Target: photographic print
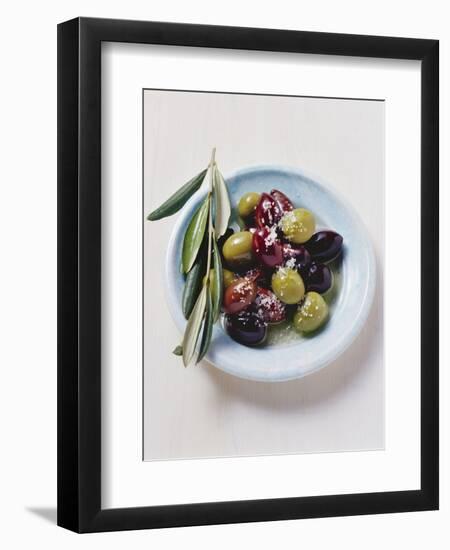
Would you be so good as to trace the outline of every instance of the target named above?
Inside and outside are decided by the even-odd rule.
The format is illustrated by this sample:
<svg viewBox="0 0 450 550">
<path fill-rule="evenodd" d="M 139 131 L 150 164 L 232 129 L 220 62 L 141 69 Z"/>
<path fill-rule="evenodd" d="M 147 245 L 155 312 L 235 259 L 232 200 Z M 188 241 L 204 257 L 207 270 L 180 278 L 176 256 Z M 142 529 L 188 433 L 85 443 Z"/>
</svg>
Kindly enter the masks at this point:
<svg viewBox="0 0 450 550">
<path fill-rule="evenodd" d="M 145 89 L 143 95 L 143 457 L 145 461 L 326 452 L 377 450 L 384 448 L 383 251 L 384 239 L 384 101 Z"/>
</svg>

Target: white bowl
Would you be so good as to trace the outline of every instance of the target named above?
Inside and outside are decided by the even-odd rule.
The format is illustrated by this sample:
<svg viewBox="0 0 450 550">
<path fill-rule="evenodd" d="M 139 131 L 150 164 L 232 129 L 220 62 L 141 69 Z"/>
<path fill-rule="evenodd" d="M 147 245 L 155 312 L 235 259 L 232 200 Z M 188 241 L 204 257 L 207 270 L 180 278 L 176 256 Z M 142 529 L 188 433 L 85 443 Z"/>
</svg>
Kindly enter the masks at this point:
<svg viewBox="0 0 450 550">
<path fill-rule="evenodd" d="M 240 170 L 226 179 L 233 210 L 242 194 L 250 191 L 267 192 L 274 188 L 279 189 L 291 199 L 295 206 L 310 209 L 316 216 L 318 228 L 329 228 L 341 234 L 344 239 L 344 248 L 337 275 L 333 299 L 330 304 L 330 317 L 323 329 L 307 337 L 297 337 L 280 344 L 251 348 L 238 344 L 227 335 L 219 322 L 214 327 L 211 344 L 206 359 L 216 367 L 230 374 L 246 379 L 271 382 L 300 378 L 318 370 L 334 361 L 354 340 L 366 321 L 374 297 L 376 273 L 372 243 L 360 218 L 336 193 L 303 172 L 296 169 L 272 166 L 262 166 Z M 166 256 L 166 295 L 171 314 L 178 328 L 183 332 L 186 324 L 181 308 L 181 300 L 184 281 L 180 268 L 182 242 L 189 220 L 206 192 L 200 189 L 184 206 L 173 229 Z"/>
</svg>

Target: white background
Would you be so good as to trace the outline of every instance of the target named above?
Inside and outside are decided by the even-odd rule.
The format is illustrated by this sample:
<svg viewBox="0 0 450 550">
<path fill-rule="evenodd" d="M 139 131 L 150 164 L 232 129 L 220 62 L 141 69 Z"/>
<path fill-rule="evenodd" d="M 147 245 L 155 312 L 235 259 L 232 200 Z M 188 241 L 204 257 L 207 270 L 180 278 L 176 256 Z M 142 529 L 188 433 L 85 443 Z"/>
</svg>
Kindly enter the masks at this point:
<svg viewBox="0 0 450 550">
<path fill-rule="evenodd" d="M 442 338 L 441 426 L 441 511 L 437 512 L 230 526 L 220 526 L 78 537 L 53 526 L 56 489 L 56 209 L 56 23 L 78 15 L 211 23 L 434 38 L 441 39 L 441 182 L 441 205 L 448 205 L 449 193 L 446 183 L 449 175 L 448 152 L 450 146 L 448 98 L 450 94 L 450 25 L 444 2 L 378 2 L 372 5 L 355 2 L 261 2 L 230 2 L 214 5 L 210 2 L 101 2 L 80 0 L 61 3 L 18 3 L 3 12 L 2 53 L 2 161 L 0 165 L 3 195 L 1 202 L 2 269 L 1 306 L 3 333 L 0 364 L 4 374 L 0 390 L 2 452 L 0 476 L 2 529 L 0 537 L 8 549 L 42 544 L 49 548 L 105 547 L 168 548 L 177 546 L 196 548 L 256 545 L 261 548 L 306 546 L 348 548 L 373 548 L 400 543 L 411 548 L 448 547 L 450 512 L 448 464 L 450 456 L 448 390 L 450 379 L 446 368 L 450 361 L 449 339 Z M 442 280 L 449 280 L 449 221 L 442 217 Z M 449 301 L 448 288 L 441 289 L 442 335 L 449 335 L 449 316 L 444 307 Z"/>
</svg>

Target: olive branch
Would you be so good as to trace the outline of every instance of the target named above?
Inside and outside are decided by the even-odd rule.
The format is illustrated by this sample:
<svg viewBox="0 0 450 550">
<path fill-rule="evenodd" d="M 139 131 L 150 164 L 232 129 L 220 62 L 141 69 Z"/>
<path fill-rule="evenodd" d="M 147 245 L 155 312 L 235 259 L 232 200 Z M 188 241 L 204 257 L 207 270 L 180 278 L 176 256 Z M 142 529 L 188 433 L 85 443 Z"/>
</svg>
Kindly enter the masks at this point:
<svg viewBox="0 0 450 550">
<path fill-rule="evenodd" d="M 213 326 L 220 316 L 223 294 L 223 269 L 217 241 L 227 231 L 231 210 L 226 184 L 215 160 L 216 149 L 214 147 L 208 166 L 185 184 L 147 217 L 148 221 L 155 221 L 172 215 L 179 211 L 193 194 L 208 180 L 208 190 L 205 198 L 195 212 L 187 227 L 183 241 L 181 257 L 181 269 L 186 278 L 182 298 L 182 310 L 187 322 L 181 346 L 176 347 L 173 353 L 181 356 L 185 367 L 193 362 L 198 363 L 207 353 L 211 340 Z"/>
</svg>

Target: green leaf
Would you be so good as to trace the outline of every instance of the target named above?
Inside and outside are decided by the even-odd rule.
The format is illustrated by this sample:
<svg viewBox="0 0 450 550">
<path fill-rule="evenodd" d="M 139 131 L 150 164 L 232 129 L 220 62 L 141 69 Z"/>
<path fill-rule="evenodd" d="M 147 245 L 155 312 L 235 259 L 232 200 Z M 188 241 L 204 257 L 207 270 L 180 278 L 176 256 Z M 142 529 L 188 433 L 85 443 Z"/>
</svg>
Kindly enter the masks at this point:
<svg viewBox="0 0 450 550">
<path fill-rule="evenodd" d="M 213 311 L 211 293 L 210 289 L 208 287 L 207 291 L 206 308 L 205 319 L 203 325 L 203 331 L 198 356 L 195 363 L 199 363 L 203 359 L 207 352 L 211 341 L 213 324 Z"/>
<path fill-rule="evenodd" d="M 210 202 L 209 197 L 207 197 L 198 209 L 191 220 L 187 229 L 184 239 L 182 253 L 182 264 L 184 273 L 188 273 L 191 269 L 197 257 L 198 252 L 202 243 L 204 235 L 209 212 Z"/>
<path fill-rule="evenodd" d="M 197 259 L 192 268 L 187 275 L 183 291 L 182 300 L 182 310 L 185 318 L 188 319 L 193 309 L 198 296 L 200 292 L 203 276 L 205 269 L 205 263 L 204 258 L 200 254 Z"/>
<path fill-rule="evenodd" d="M 183 363 L 186 368 L 190 364 L 194 356 L 201 327 L 205 311 L 208 289 L 207 285 L 204 285 L 198 297 L 190 317 L 187 323 L 183 339 L 182 347 L 183 349 Z"/>
<path fill-rule="evenodd" d="M 213 238 L 214 264 L 214 282 L 212 285 L 212 298 L 213 320 L 214 324 L 218 320 L 220 313 L 222 303 L 223 295 L 223 274 L 222 263 L 216 240 Z"/>
<path fill-rule="evenodd" d="M 183 352 L 183 349 L 181 345 L 178 345 L 172 352 L 173 354 L 178 356 L 182 356 Z"/>
<path fill-rule="evenodd" d="M 157 209 L 152 212 L 147 216 L 147 220 L 151 221 L 155 221 L 172 215 L 182 208 L 187 201 L 200 187 L 204 180 L 207 170 L 205 169 L 189 181 L 179 189 Z"/>
<path fill-rule="evenodd" d="M 227 231 L 231 210 L 231 206 L 226 185 L 222 175 L 215 164 L 214 166 L 213 173 L 213 183 L 215 206 L 215 222 L 214 226 L 217 239 Z"/>
</svg>

